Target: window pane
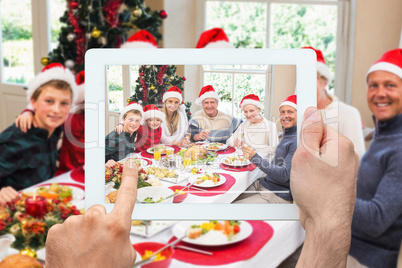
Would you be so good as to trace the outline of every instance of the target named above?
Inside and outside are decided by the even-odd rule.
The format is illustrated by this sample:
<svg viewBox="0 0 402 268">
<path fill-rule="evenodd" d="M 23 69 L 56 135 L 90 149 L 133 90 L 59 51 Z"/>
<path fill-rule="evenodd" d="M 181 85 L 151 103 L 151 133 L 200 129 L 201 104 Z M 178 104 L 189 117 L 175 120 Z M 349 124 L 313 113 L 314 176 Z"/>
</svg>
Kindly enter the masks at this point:
<svg viewBox="0 0 402 268">
<path fill-rule="evenodd" d="M 26 84 L 34 77 L 33 56 L 32 26 L 31 5 L 31 0 L 21 0 L 17 1 L 13 0 L 1 0 L 0 3 L 2 38 L 2 42 L 1 46 L 2 54 L 1 64 L 2 68 L 2 82 L 9 83 Z"/>
<path fill-rule="evenodd" d="M 139 71 L 140 65 L 131 65 L 130 67 L 131 83 L 130 92 L 130 96 L 134 94 L 135 93 L 136 85 L 137 87 L 137 82 L 136 82 L 139 76 Z"/>
<path fill-rule="evenodd" d="M 118 112 L 122 110 L 124 106 L 123 97 L 122 71 L 122 65 L 111 65 L 107 66 L 107 79 L 108 93 L 109 111 L 113 111 Z"/>
<path fill-rule="evenodd" d="M 270 45 L 273 48 L 298 48 L 306 46 L 311 46 L 322 51 L 326 61 L 333 75 L 335 71 L 336 38 L 337 28 L 337 6 L 327 5 L 311 5 L 289 4 L 271 4 L 272 31 Z"/>
<path fill-rule="evenodd" d="M 206 29 L 210 29 L 215 27 L 219 27 L 223 28 L 231 43 L 237 48 L 266 48 L 266 3 L 233 2 L 227 1 L 208 1 L 206 4 Z"/>
<path fill-rule="evenodd" d="M 235 82 L 234 99 L 235 104 L 238 105 L 243 97 L 249 94 L 256 94 L 259 98 L 264 107 L 265 101 L 266 75 L 252 74 L 234 74 L 235 78 Z"/>
<path fill-rule="evenodd" d="M 220 110 L 227 113 L 232 114 L 235 110 L 232 104 L 232 89 L 233 85 L 232 74 L 222 73 L 204 73 L 204 85 L 212 85 L 220 97 L 221 98 L 221 102 L 219 104 L 219 110 Z"/>
<path fill-rule="evenodd" d="M 61 18 L 64 14 L 66 10 L 66 0 L 49 0 L 48 2 L 50 6 L 50 22 L 51 44 L 51 50 L 55 49 L 59 43 L 58 40 L 61 29 L 61 27 L 67 25 L 64 23 L 60 22 L 60 16 Z"/>
</svg>

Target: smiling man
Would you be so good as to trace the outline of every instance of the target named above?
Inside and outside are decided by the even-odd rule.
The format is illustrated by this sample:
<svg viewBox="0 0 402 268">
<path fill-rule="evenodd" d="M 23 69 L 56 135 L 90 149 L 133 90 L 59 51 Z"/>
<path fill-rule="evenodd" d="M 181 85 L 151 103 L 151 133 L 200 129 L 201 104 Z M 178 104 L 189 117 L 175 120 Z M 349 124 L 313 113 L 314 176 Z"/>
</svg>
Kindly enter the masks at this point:
<svg viewBox="0 0 402 268">
<path fill-rule="evenodd" d="M 241 121 L 231 115 L 229 115 L 218 110 L 218 105 L 220 98 L 211 85 L 207 85 L 202 88 L 198 97 L 195 102 L 198 105 L 202 106 L 202 110 L 195 113 L 189 123 L 192 141 L 203 141 L 208 139 L 211 142 L 217 142 L 226 143 L 226 141 L 233 132 L 238 128 Z"/>
<path fill-rule="evenodd" d="M 62 130 L 62 126 L 73 102 L 73 97 L 77 90 L 74 76 L 69 70 L 64 68 L 61 64 L 53 63 L 45 67 L 33 80 L 29 85 L 27 93 L 29 99 L 35 111 L 34 117 L 38 127 L 32 128 L 25 133 L 20 130 L 15 124 L 9 127 L 0 134 L 0 206 L 18 196 L 16 190 L 20 190 L 41 182 L 50 178 L 56 173 L 56 161 L 58 157 L 57 146 Z"/>
<path fill-rule="evenodd" d="M 266 176 L 261 178 L 256 181 L 243 193 L 233 202 L 238 203 L 292 203 L 293 199 L 290 190 L 290 174 L 292 158 L 297 148 L 297 99 L 296 95 L 292 95 L 282 102 L 279 108 L 280 112 L 280 120 L 283 130 L 283 136 L 276 149 L 275 156 L 271 163 L 266 159 L 264 159 L 249 146 L 243 146 L 243 152 L 246 158 L 247 158 L 266 174 Z"/>
<path fill-rule="evenodd" d="M 398 255 L 402 238 L 402 49 L 397 49 L 386 52 L 369 70 L 366 79 L 368 88 L 367 93 L 367 99 L 369 107 L 372 112 L 375 125 L 374 138 L 368 150 L 362 159 L 357 176 L 357 194 L 352 225 L 352 240 L 348 262 L 348 267 L 396 267 Z"/>
</svg>

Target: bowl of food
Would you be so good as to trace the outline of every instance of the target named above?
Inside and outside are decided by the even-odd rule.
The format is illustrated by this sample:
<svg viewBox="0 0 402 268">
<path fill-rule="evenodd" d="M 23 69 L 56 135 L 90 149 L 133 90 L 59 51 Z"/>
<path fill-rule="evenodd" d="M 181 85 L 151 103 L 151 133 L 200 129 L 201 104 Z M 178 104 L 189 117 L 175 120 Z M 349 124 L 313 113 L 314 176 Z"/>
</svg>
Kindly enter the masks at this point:
<svg viewBox="0 0 402 268">
<path fill-rule="evenodd" d="M 141 202 L 150 203 L 173 203 L 173 198 L 170 198 L 166 199 L 166 196 L 167 197 L 174 194 L 174 191 L 168 188 L 169 187 L 157 186 L 150 186 L 152 187 L 147 187 L 139 188 L 137 191 L 137 200 Z"/>
<path fill-rule="evenodd" d="M 177 185 L 175 186 L 170 186 L 169 189 L 173 190 L 175 194 L 180 192 L 181 193 L 173 198 L 173 203 L 180 203 L 184 201 L 184 200 L 188 195 L 188 188 L 184 189 L 186 190 L 181 190 L 186 186 Z"/>
<path fill-rule="evenodd" d="M 137 253 L 138 253 L 136 262 L 140 261 L 151 255 L 163 247 L 167 245 L 166 244 L 154 242 L 143 242 L 141 243 L 133 244 L 133 246 Z M 164 250 L 156 255 L 156 257 L 154 261 L 147 264 L 141 266 L 141 267 L 146 268 L 164 268 L 169 267 L 172 261 L 172 257 L 174 253 L 173 247 L 169 247 Z"/>
</svg>

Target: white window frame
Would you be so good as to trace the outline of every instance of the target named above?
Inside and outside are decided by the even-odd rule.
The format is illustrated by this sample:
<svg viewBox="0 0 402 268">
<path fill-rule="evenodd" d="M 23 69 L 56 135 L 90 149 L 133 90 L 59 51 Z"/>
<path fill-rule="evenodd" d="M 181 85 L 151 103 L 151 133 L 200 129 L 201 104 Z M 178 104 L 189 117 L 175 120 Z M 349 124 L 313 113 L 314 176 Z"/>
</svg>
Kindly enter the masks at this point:
<svg viewBox="0 0 402 268">
<path fill-rule="evenodd" d="M 334 80 L 334 93 L 339 99 L 347 103 L 351 104 L 353 69 L 353 57 L 354 35 L 355 23 L 353 14 L 355 14 L 356 6 L 356 0 L 197 0 L 196 34 L 197 38 L 205 29 L 206 21 L 206 2 L 218 1 L 219 2 L 252 2 L 267 3 L 267 34 L 266 39 L 267 49 L 270 45 L 270 31 L 271 27 L 270 16 L 270 5 L 276 3 L 285 4 L 333 5 L 338 7 L 337 29 L 336 52 L 336 63 L 335 61 L 336 70 Z"/>
</svg>

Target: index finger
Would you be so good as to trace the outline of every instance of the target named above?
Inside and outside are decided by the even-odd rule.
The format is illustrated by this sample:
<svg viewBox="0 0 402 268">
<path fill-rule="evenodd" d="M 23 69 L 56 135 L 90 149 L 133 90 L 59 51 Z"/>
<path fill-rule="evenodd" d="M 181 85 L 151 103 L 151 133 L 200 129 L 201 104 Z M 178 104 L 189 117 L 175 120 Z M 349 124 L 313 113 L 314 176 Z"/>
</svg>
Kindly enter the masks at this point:
<svg viewBox="0 0 402 268">
<path fill-rule="evenodd" d="M 117 195 L 115 205 L 111 213 L 112 214 L 116 214 L 118 218 L 129 219 L 131 223 L 131 216 L 133 211 L 137 196 L 138 172 L 136 163 L 132 160 L 127 160 L 124 165 L 120 188 Z"/>
</svg>

